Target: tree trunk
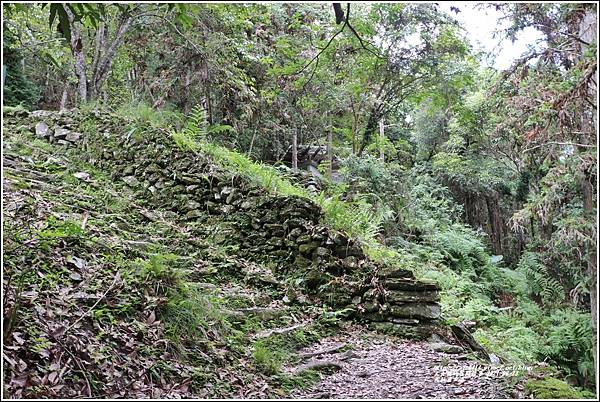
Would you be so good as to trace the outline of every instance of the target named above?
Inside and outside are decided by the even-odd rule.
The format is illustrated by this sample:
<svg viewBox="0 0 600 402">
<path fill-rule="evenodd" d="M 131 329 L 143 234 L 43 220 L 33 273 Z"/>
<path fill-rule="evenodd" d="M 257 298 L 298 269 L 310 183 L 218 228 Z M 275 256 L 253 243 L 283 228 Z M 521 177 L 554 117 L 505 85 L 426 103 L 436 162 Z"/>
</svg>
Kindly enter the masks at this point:
<svg viewBox="0 0 600 402">
<path fill-rule="evenodd" d="M 114 37 L 109 46 L 106 40 L 106 31 L 103 29 L 97 33 L 102 38 L 100 44 L 104 46 L 104 52 L 98 54 L 99 59 L 94 61 L 95 69 L 93 73 L 90 85 L 90 93 L 88 96 L 90 100 L 95 99 L 99 94 L 104 83 L 108 77 L 111 71 L 114 58 L 118 50 L 124 41 L 125 35 L 128 31 L 134 18 L 129 15 L 122 15 Z"/>
<path fill-rule="evenodd" d="M 295 173 L 298 169 L 298 146 L 297 148 L 298 132 L 299 128 L 297 128 L 293 130 L 292 139 L 292 168 Z"/>
<path fill-rule="evenodd" d="M 329 179 L 332 179 L 333 169 L 333 157 L 332 153 L 333 143 L 333 131 L 331 126 L 328 127 L 327 138 L 327 147 L 328 169 L 328 175 Z"/>
<path fill-rule="evenodd" d="M 366 128 L 365 129 L 363 137 L 360 148 L 358 152 L 359 157 L 361 155 L 365 148 L 371 141 L 374 132 L 375 132 L 377 124 L 379 117 L 378 107 L 373 107 L 370 113 Z"/>
<path fill-rule="evenodd" d="M 382 162 L 385 162 L 385 156 L 384 141 L 385 137 L 384 126 L 384 120 L 382 117 L 379 123 L 380 144 L 380 158 Z"/>
<path fill-rule="evenodd" d="M 59 108 L 60 111 L 64 111 L 66 107 L 66 103 L 68 98 L 68 84 L 65 84 L 63 88 L 63 90 L 60 103 Z"/>
<path fill-rule="evenodd" d="M 582 184 L 584 207 L 586 214 L 593 223 L 593 231 L 592 236 L 596 244 L 592 244 L 589 248 L 588 252 L 587 271 L 590 283 L 590 297 L 591 319 L 593 338 L 592 342 L 593 350 L 594 366 L 598 368 L 597 351 L 597 250 L 597 218 L 596 209 L 594 203 L 594 198 L 596 178 L 593 172 L 594 168 L 589 168 L 584 172 Z M 579 24 L 579 37 L 584 41 L 581 45 L 581 54 L 582 56 L 589 46 L 584 43 L 595 44 L 597 33 L 597 14 L 593 6 L 589 5 Z M 597 114 L 595 110 L 588 106 L 583 110 L 581 124 L 583 133 L 589 133 L 589 135 L 583 134 L 582 142 L 586 144 L 591 140 L 592 144 L 596 145 L 595 134 L 597 135 Z M 598 71 L 596 68 L 595 79 L 590 84 L 587 91 L 591 99 L 597 99 L 597 93 Z M 594 390 L 597 390 L 597 383 L 595 380 L 594 385 Z"/>
<path fill-rule="evenodd" d="M 498 198 L 494 197 L 486 196 L 485 199 L 486 204 L 488 213 L 488 218 L 491 230 L 490 237 L 494 254 L 499 255 L 503 254 L 502 246 L 503 230 L 503 223 L 500 214 L 499 209 Z"/>
<path fill-rule="evenodd" d="M 355 154 L 356 154 L 357 150 L 356 137 L 357 125 L 358 127 L 357 121 L 357 117 L 355 113 L 353 114 L 352 127 L 352 153 Z"/>
<path fill-rule="evenodd" d="M 186 71 L 185 79 L 184 84 L 184 94 L 183 107 L 184 113 L 188 113 L 191 107 L 189 101 L 190 97 L 190 93 L 191 75 L 192 70 L 191 66 L 189 66 Z"/>
<path fill-rule="evenodd" d="M 78 79 L 78 91 L 80 102 L 84 102 L 88 99 L 87 90 L 87 80 L 85 60 L 85 55 L 82 42 L 81 33 L 75 23 L 75 17 L 69 6 L 65 4 L 63 7 L 66 13 L 69 23 L 71 34 L 70 46 L 75 60 L 75 72 Z"/>
</svg>

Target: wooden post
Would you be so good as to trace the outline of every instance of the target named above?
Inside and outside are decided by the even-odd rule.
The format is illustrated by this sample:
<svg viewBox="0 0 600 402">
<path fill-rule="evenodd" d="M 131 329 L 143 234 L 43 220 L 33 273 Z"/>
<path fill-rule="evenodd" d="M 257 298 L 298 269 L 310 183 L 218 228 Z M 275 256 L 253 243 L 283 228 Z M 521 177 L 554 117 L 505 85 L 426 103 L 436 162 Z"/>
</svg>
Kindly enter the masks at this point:
<svg viewBox="0 0 600 402">
<path fill-rule="evenodd" d="M 382 117 L 379 123 L 380 139 L 380 158 L 382 162 L 385 162 L 384 141 L 385 137 L 384 130 L 384 121 L 383 117 Z"/>
</svg>

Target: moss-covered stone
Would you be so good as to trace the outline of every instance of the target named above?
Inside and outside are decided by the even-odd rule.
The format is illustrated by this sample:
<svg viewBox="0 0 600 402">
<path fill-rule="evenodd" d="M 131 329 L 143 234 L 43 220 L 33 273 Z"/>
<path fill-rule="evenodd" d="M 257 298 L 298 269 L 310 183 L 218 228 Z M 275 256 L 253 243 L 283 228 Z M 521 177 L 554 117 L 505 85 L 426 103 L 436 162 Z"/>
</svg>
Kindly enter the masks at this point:
<svg viewBox="0 0 600 402">
<path fill-rule="evenodd" d="M 529 380 L 525 386 L 525 391 L 527 395 L 530 395 L 537 399 L 594 399 L 594 393 L 574 387 L 563 381 L 556 378 L 546 378 L 539 380 Z"/>
</svg>

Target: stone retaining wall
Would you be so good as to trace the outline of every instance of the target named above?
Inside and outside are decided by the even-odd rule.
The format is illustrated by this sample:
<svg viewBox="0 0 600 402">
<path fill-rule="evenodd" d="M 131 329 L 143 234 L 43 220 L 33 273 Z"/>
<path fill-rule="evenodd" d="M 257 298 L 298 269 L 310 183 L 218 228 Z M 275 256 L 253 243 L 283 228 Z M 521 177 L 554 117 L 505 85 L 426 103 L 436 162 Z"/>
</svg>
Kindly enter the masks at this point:
<svg viewBox="0 0 600 402">
<path fill-rule="evenodd" d="M 165 131 L 151 129 L 142 134 L 128 131 L 125 123 L 114 116 L 99 113 L 83 116 L 77 113 L 39 112 L 19 116 L 29 122 L 29 129 L 38 136 L 58 145 L 79 147 L 83 152 L 80 156 L 89 162 L 112 173 L 113 179 L 122 181 L 145 205 L 172 210 L 174 218 L 190 222 L 217 215 L 233 227 L 226 241 L 236 245 L 244 256 L 262 262 L 277 261 L 276 275 L 281 277 L 300 270 L 303 274 L 303 286 L 306 290 L 336 308 L 353 308 L 358 318 L 366 320 L 376 329 L 404 336 L 419 337 L 427 336 L 433 329 L 440 316 L 439 289 L 435 284 L 417 281 L 410 271 L 380 267 L 365 256 L 360 244 L 337 231 L 332 230 L 322 224 L 322 212 L 319 206 L 307 199 L 269 195 L 240 177 L 216 166 L 205 155 L 178 150 Z"/>
</svg>

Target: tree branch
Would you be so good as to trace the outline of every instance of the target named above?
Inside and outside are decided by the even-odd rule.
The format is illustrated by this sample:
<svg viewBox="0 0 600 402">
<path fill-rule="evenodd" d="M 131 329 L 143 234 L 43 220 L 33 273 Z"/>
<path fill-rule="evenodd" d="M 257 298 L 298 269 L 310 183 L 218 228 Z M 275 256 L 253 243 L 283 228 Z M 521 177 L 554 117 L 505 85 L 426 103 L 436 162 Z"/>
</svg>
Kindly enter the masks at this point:
<svg viewBox="0 0 600 402">
<path fill-rule="evenodd" d="M 524 150 L 521 152 L 528 152 L 535 149 L 548 145 L 568 145 L 581 147 L 588 148 L 595 148 L 596 146 L 597 145 L 582 144 L 578 143 L 562 142 L 550 141 L 552 142 L 548 142 L 531 147 Z"/>
</svg>

